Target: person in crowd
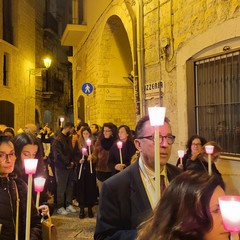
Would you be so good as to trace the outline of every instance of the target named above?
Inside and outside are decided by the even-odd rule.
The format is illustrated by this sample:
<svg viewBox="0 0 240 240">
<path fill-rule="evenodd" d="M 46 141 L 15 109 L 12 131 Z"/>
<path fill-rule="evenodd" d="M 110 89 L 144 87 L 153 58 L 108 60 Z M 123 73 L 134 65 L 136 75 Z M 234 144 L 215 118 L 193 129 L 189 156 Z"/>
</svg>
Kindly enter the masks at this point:
<svg viewBox="0 0 240 240">
<path fill-rule="evenodd" d="M 61 215 L 66 215 L 72 212 L 76 212 L 76 209 L 71 205 L 72 201 L 73 187 L 74 164 L 73 159 L 73 151 L 72 144 L 70 136 L 74 129 L 74 125 L 70 122 L 66 122 L 66 123 L 61 132 L 56 137 L 54 141 L 52 146 L 54 158 L 55 166 L 55 173 L 57 185 L 57 206 L 58 208 L 57 213 Z"/>
<path fill-rule="evenodd" d="M 47 171 L 48 177 L 47 177 L 45 185 L 49 195 L 51 196 L 48 196 L 54 198 L 53 200 L 56 204 L 56 199 L 57 195 L 56 190 L 57 188 L 55 176 L 55 165 L 53 155 L 52 146 L 55 138 L 53 133 L 50 127 L 49 128 L 47 122 L 46 124 L 40 132 L 39 132 L 44 151 L 44 161 Z"/>
<path fill-rule="evenodd" d="M 34 134 L 32 135 L 37 135 L 37 126 L 36 125 L 32 123 L 27 123 L 29 124 L 26 124 L 24 128 L 24 132 Z"/>
<path fill-rule="evenodd" d="M 15 134 L 14 129 L 10 127 L 6 127 L 3 131 L 3 134 L 12 137 L 10 138 L 14 138 Z"/>
<path fill-rule="evenodd" d="M 47 171 L 43 160 L 43 156 L 39 146 L 39 141 L 36 136 L 30 133 L 26 133 L 25 132 L 18 134 L 14 137 L 13 141 L 15 150 L 16 157 L 16 161 L 14 171 L 17 174 L 18 178 L 19 178 L 23 179 L 27 184 L 28 180 L 28 176 L 25 172 L 24 161 L 24 159 L 29 159 L 34 158 L 38 159 L 38 162 L 36 172 L 33 176 L 33 179 L 37 177 L 43 177 L 47 179 Z M 48 195 L 47 197 L 46 188 L 41 194 L 40 201 L 40 205 L 42 204 L 46 204 L 48 200 Z M 36 198 L 36 193 L 34 190 L 34 185 L 33 188 L 33 199 L 35 202 Z"/>
<path fill-rule="evenodd" d="M 137 240 L 177 240 L 229 240 L 229 233 L 224 229 L 219 205 L 218 198 L 225 195 L 224 191 L 225 187 L 223 181 L 218 176 L 214 175 L 209 176 L 208 174 L 202 173 L 198 173 L 190 171 L 186 171 L 173 180 L 165 191 L 158 206 L 156 207 L 152 216 L 139 227 Z"/>
<path fill-rule="evenodd" d="M 117 139 L 117 129 L 116 125 L 110 122 L 108 123 L 104 123 L 103 126 L 101 134 L 99 135 L 94 147 L 92 155 L 90 156 L 89 157 L 93 163 L 96 163 L 96 172 L 97 182 L 99 190 L 99 192 L 101 192 L 102 184 L 105 180 L 112 176 L 112 172 L 108 165 L 108 161 L 109 153 L 110 149 L 114 143 Z"/>
<path fill-rule="evenodd" d="M 74 152 L 74 158 L 77 165 L 77 176 L 78 178 L 76 186 L 76 197 L 79 204 L 80 209 L 79 218 L 83 219 L 85 216 L 84 208 L 88 207 L 88 218 L 93 218 L 94 217 L 93 213 L 92 208 L 97 200 L 97 192 L 96 179 L 95 164 L 91 164 L 88 158 L 89 154 L 93 151 L 93 145 L 90 146 L 90 152 L 86 142 L 89 138 L 92 142 L 93 140 L 92 134 L 89 127 L 82 127 L 79 138 L 78 143 L 75 147 Z M 86 152 L 83 152 L 82 148 L 86 148 Z M 90 172 L 92 168 L 92 173 Z"/>
<path fill-rule="evenodd" d="M 98 124 L 94 124 L 96 123 L 92 124 L 91 124 L 90 128 L 94 138 L 96 140 L 99 134 L 100 129 Z"/>
<path fill-rule="evenodd" d="M 27 198 L 27 185 L 22 179 L 17 177 L 13 172 L 16 159 L 14 148 L 14 146 L 9 136 L 1 135 L 0 138 L 0 203 L 0 220 L 1 232 L 0 239 L 5 239 L 14 240 L 16 235 L 16 229 L 18 228 L 17 236 L 21 240 L 25 239 L 26 218 Z M 41 240 L 42 231 L 41 228 L 41 219 L 35 206 L 34 202 L 32 202 L 31 209 L 31 220 L 30 235 L 30 239 Z M 17 212 L 19 212 L 19 216 L 17 219 Z M 20 202 L 16 200 L 19 198 Z M 17 201 L 20 204 L 18 206 Z"/>
<path fill-rule="evenodd" d="M 118 137 L 119 139 L 122 143 L 121 154 L 122 158 L 122 162 L 121 164 L 120 156 L 120 152 L 117 145 L 117 142 L 114 143 L 109 152 L 108 165 L 112 171 L 113 175 L 121 171 L 125 168 L 130 165 L 130 162 L 132 157 L 136 152 L 136 148 L 134 144 L 130 128 L 126 125 L 121 125 L 118 129 Z"/>
<path fill-rule="evenodd" d="M 221 147 L 215 142 L 213 141 L 209 141 L 203 146 L 202 151 L 192 156 L 191 160 L 187 162 L 186 169 L 187 170 L 197 171 L 206 172 L 208 173 L 208 154 L 206 153 L 205 146 L 211 145 L 214 146 L 214 151 L 212 155 L 211 156 L 211 161 L 212 161 L 211 165 L 212 173 L 217 175 L 221 176 L 221 174 L 218 170 L 215 164 L 215 163 L 218 159 L 220 156 L 221 151 Z"/>
<path fill-rule="evenodd" d="M 182 161 L 182 165 L 180 162 L 180 157 L 178 160 L 176 166 L 177 166 L 185 171 L 186 169 L 186 165 L 187 161 L 191 159 L 191 157 L 202 150 L 204 144 L 207 143 L 206 139 L 198 135 L 192 135 L 188 140 L 186 146 L 186 153 L 183 157 Z"/>
<path fill-rule="evenodd" d="M 129 239 L 135 239 L 137 231 L 137 226 L 150 214 L 157 204 L 155 189 L 154 154 L 154 136 L 155 128 L 150 125 L 149 116 L 145 116 L 139 120 L 136 126 L 134 143 L 139 152 L 139 158 L 131 165 L 121 172 L 113 176 L 104 182 L 100 196 L 94 239 L 96 240 L 105 239 Z M 162 187 L 167 186 L 172 179 L 182 172 L 182 170 L 172 165 L 167 163 L 170 157 L 173 142 L 174 143 L 175 137 L 172 133 L 169 121 L 166 117 L 163 125 L 159 127 L 160 141 L 160 166 L 161 172 L 158 174 L 162 175 Z"/>
<path fill-rule="evenodd" d="M 84 127 L 88 127 L 88 124 L 83 122 L 84 123 L 80 122 L 75 128 L 73 133 L 72 136 L 72 143 L 73 149 L 78 141 L 80 134 L 81 129 Z"/>
</svg>

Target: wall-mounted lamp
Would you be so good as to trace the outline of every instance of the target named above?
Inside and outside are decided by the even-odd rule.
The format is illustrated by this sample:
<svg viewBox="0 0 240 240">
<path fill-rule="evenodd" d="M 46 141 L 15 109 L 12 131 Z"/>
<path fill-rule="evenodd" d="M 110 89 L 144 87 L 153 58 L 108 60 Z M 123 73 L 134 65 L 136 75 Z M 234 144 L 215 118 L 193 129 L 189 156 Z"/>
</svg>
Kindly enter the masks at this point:
<svg viewBox="0 0 240 240">
<path fill-rule="evenodd" d="M 42 61 L 44 61 L 44 64 L 46 68 L 49 68 L 51 65 L 51 61 L 53 61 L 49 58 L 46 58 Z"/>
<path fill-rule="evenodd" d="M 44 60 L 43 58 L 44 65 L 45 67 L 43 68 L 39 67 L 41 68 L 30 69 L 30 75 L 37 75 L 39 74 L 40 76 L 41 71 L 44 70 L 48 69 L 51 65 L 52 60 L 49 58 L 45 58 Z"/>
</svg>

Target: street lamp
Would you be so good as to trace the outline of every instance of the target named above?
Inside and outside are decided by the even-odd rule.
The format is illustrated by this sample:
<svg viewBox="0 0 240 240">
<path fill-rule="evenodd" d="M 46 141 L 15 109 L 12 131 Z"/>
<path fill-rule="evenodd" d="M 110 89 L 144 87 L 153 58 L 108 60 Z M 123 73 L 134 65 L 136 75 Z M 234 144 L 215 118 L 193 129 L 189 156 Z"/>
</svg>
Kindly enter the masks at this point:
<svg viewBox="0 0 240 240">
<path fill-rule="evenodd" d="M 44 58 L 43 60 L 44 64 L 45 67 L 43 69 L 43 67 L 32 69 L 30 69 L 30 75 L 36 75 L 42 71 L 43 70 L 47 70 L 51 65 L 52 60 L 51 59 L 47 57 L 48 58 Z"/>
<path fill-rule="evenodd" d="M 45 58 L 44 60 L 44 64 L 47 69 L 51 66 L 51 61 L 53 61 L 49 58 Z"/>
</svg>

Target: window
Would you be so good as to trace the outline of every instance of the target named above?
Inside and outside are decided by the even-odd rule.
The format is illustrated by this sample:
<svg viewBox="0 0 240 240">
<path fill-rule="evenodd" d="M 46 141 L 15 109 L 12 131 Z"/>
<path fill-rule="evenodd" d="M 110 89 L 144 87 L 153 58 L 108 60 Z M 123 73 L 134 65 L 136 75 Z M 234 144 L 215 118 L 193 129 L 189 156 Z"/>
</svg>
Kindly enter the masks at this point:
<svg viewBox="0 0 240 240">
<path fill-rule="evenodd" d="M 200 59 L 194 62 L 195 104 L 195 118 L 196 132 L 202 136 L 209 140 L 213 140 L 219 143 L 222 148 L 222 152 L 226 155 L 237 155 L 240 157 L 240 84 L 240 50 L 237 50 L 219 55 L 212 56 L 208 58 Z"/>
<path fill-rule="evenodd" d="M 13 35 L 12 18 L 12 1 L 10 0 L 3 0 L 3 7 L 2 11 L 3 19 L 3 40 L 7 41 L 8 43 L 13 44 Z"/>
<path fill-rule="evenodd" d="M 8 84 L 8 56 L 9 55 L 5 54 L 3 56 L 3 80 L 2 84 L 5 86 L 9 85 Z"/>
</svg>

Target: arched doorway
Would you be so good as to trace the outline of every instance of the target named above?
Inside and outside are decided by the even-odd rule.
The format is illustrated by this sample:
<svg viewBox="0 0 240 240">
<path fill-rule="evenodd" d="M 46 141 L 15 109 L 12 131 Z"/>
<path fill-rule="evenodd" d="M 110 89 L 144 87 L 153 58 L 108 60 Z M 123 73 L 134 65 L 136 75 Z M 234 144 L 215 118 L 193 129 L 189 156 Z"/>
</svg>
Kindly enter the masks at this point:
<svg viewBox="0 0 240 240">
<path fill-rule="evenodd" d="M 85 100 L 83 96 L 81 95 L 80 95 L 77 102 L 77 110 L 78 116 L 77 118 L 81 119 L 82 122 L 86 122 L 88 120 L 86 119 L 85 118 Z"/>
</svg>

